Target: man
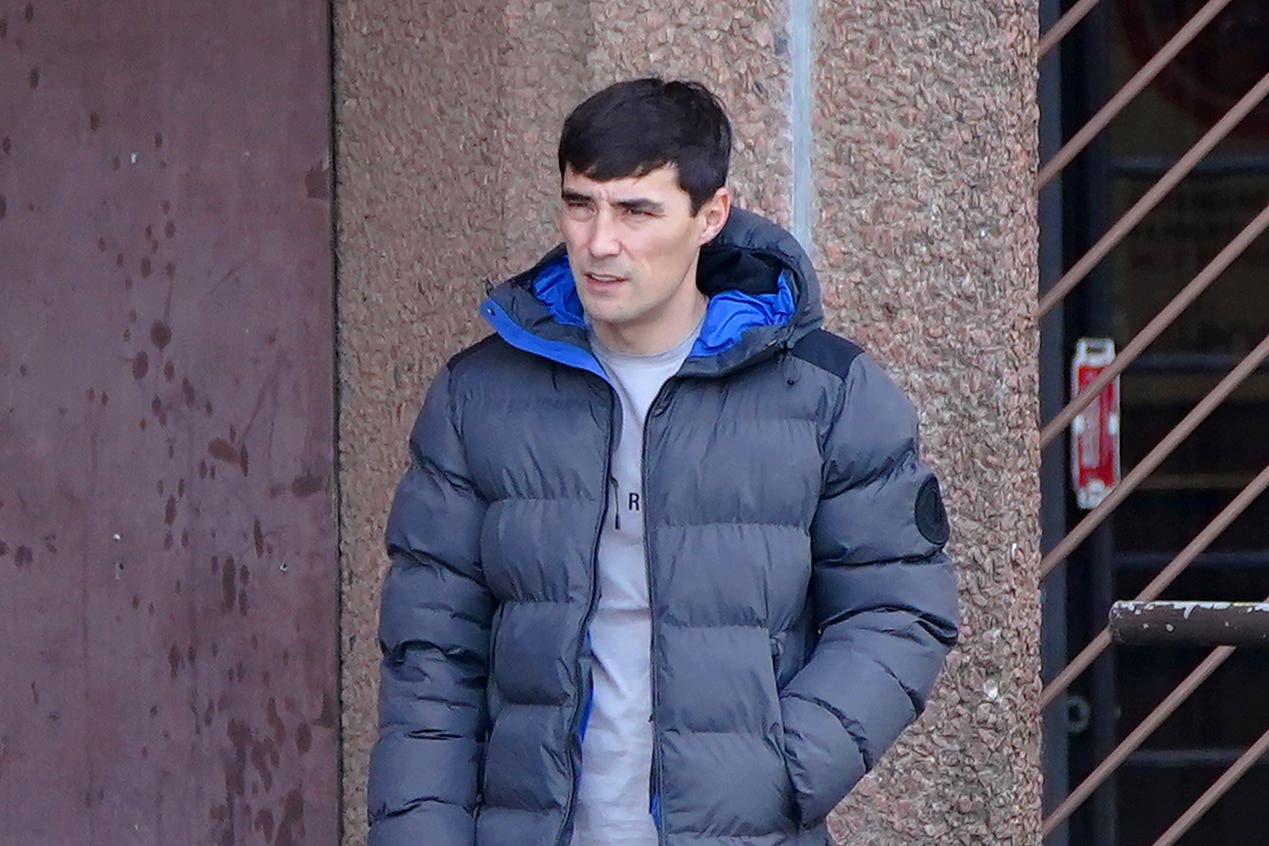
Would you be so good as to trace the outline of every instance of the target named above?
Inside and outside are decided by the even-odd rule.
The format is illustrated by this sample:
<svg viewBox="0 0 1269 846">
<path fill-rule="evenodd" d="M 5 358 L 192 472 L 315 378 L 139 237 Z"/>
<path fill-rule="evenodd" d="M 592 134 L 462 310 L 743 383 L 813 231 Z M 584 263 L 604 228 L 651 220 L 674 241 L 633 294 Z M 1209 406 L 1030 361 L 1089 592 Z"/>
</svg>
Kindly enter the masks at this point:
<svg viewBox="0 0 1269 846">
<path fill-rule="evenodd" d="M 955 575 L 942 549 L 949 533 L 936 480 L 918 460 L 915 412 L 899 390 L 857 346 L 822 330 L 817 277 L 795 239 L 769 221 L 731 207 L 726 181 L 732 131 L 720 103 L 700 84 L 645 79 L 615 84 L 580 104 L 565 121 L 559 147 L 562 244 L 531 269 L 498 286 L 480 310 L 496 333 L 451 359 L 432 385 L 410 439 L 412 463 L 398 489 L 386 533 L 392 564 L 382 591 L 380 729 L 370 768 L 371 846 L 722 846 L 826 843 L 825 817 L 922 709 L 956 631 Z"/>
</svg>

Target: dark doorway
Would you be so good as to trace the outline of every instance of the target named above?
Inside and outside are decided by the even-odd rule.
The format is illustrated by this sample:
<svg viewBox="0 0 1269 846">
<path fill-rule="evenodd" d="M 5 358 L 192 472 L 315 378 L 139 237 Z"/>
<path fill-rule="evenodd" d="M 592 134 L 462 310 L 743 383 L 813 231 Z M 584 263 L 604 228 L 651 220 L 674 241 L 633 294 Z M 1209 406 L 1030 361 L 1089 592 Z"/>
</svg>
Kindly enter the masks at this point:
<svg viewBox="0 0 1269 846">
<path fill-rule="evenodd" d="M 1062 596 L 1062 607 L 1046 606 L 1046 678 L 1082 649 L 1104 626 L 1110 602 L 1134 597 L 1269 461 L 1269 374 L 1263 369 L 1238 388 L 1050 579 L 1049 593 Z M 1042 276 L 1071 267 L 1269 68 L 1269 9 L 1254 0 L 1234 0 L 1061 175 L 1060 206 L 1050 202 L 1042 227 L 1063 258 Z M 1049 356 L 1068 364 L 1078 337 L 1107 337 L 1121 348 L 1269 203 L 1269 107 L 1263 104 L 1186 178 L 1066 299 L 1059 328 L 1047 327 Z M 1095 846 L 1148 846 L 1265 730 L 1269 703 L 1269 652 L 1236 652 L 1097 792 L 1050 841 Z M 1124 471 L 1134 467 L 1269 331 L 1269 239 L 1261 237 L 1122 376 L 1122 443 Z M 1208 653 L 1205 649 L 1111 648 L 1072 686 L 1046 723 L 1047 776 L 1066 782 L 1046 792 L 1049 806 L 1084 779 Z M 1060 112 L 1062 137 L 1070 137 L 1161 48 L 1203 3 L 1118 0 L 1101 3 L 1061 45 L 1059 94 L 1049 100 Z M 1261 496 L 1165 593 L 1163 598 L 1262 601 L 1269 592 L 1269 496 Z M 1189 846 L 1255 846 L 1269 841 L 1269 824 L 1258 807 L 1269 786 L 1269 766 L 1252 769 L 1180 842 Z M 1069 492 L 1064 447 L 1045 455 L 1047 546 L 1084 516 Z M 1050 361 L 1047 379 L 1066 378 L 1064 367 Z"/>
</svg>

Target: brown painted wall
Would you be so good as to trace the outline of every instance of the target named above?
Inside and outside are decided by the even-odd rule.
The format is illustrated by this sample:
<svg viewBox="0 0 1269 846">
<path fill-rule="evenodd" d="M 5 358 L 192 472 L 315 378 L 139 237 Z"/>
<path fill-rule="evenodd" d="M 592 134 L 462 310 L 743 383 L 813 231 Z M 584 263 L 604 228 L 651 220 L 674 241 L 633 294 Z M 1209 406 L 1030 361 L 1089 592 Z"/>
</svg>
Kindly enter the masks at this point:
<svg viewBox="0 0 1269 846">
<path fill-rule="evenodd" d="M 1034 7 L 1001 1 L 898 4 L 858 0 L 814 9 L 812 90 L 814 251 L 823 276 L 829 323 L 861 340 L 908 387 L 922 412 L 927 453 L 942 473 L 956 530 L 951 552 L 961 561 L 966 634 L 929 712 L 846 804 L 833 826 L 853 844 L 1039 843 L 1037 528 L 1035 334 L 1030 318 L 1036 288 L 1034 210 L 1029 187 L 1034 166 Z M 609 81 L 650 71 L 704 79 L 725 98 L 738 131 L 732 186 L 741 202 L 788 225 L 792 212 L 791 60 L 789 10 L 785 3 L 641 2 L 622 5 L 572 0 L 379 4 L 339 0 L 336 7 L 339 200 L 344 707 L 346 844 L 364 844 L 364 772 L 374 724 L 376 602 L 384 560 L 380 539 L 392 488 L 405 462 L 404 439 L 425 385 L 445 357 L 486 332 L 473 313 L 487 278 L 500 280 L 554 244 L 555 138 L 562 117 L 582 96 Z"/>
<path fill-rule="evenodd" d="M 35 0 L 0 8 L 0 676 L 0 840 L 6 844 L 332 846 L 338 842 L 338 607 L 334 483 L 334 330 L 329 170 L 328 7 L 312 0 L 71 3 Z"/>
</svg>

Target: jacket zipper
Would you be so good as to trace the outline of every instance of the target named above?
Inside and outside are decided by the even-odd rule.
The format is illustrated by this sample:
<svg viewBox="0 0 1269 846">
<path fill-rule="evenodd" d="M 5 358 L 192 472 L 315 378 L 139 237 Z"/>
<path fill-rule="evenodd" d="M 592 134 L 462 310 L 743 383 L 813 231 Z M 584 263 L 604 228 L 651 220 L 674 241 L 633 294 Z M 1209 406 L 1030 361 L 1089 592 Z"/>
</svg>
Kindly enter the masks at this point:
<svg viewBox="0 0 1269 846">
<path fill-rule="evenodd" d="M 653 737 L 650 782 L 650 805 L 656 806 L 654 821 L 659 845 L 664 846 L 665 836 L 660 822 L 659 793 L 662 778 L 659 737 L 656 722 L 657 694 L 655 658 L 656 630 L 655 608 L 651 558 L 648 548 L 648 501 L 645 497 L 643 511 L 645 571 L 647 575 L 650 613 L 650 688 L 652 703 L 651 721 Z M 608 506 L 608 486 L 611 475 L 612 447 L 614 426 L 613 415 L 616 399 L 611 385 L 601 372 L 583 368 L 578 368 L 602 378 L 609 391 L 609 426 L 606 436 L 604 475 L 602 480 L 603 502 L 595 532 L 591 558 L 591 590 L 574 664 L 580 668 L 582 652 L 586 644 L 585 634 L 593 617 L 598 597 L 597 557 Z M 672 376 L 661 387 L 649 408 L 649 413 L 644 422 L 641 464 L 641 481 L 646 495 L 648 489 L 646 446 L 649 420 L 671 384 L 682 377 Z M 579 773 L 569 757 L 572 783 L 565 810 L 565 815 L 557 846 L 569 846 L 566 839 L 574 817 Z M 773 357 L 791 344 L 787 341 L 773 340 L 740 366 L 731 368 L 727 372 L 744 369 Z M 571 722 L 570 737 L 577 734 L 586 705 L 580 697 Z M 537 351 L 525 349 L 550 360 L 557 361 L 554 356 Z M 493 307 L 488 307 L 488 314 L 494 314 Z"/>
<path fill-rule="evenodd" d="M 660 736 L 656 718 L 658 702 L 656 655 L 657 631 L 655 592 L 650 546 L 651 538 L 649 530 L 650 514 L 655 497 L 650 496 L 647 450 L 648 432 L 651 422 L 671 386 L 684 377 L 675 375 L 669 378 L 661 387 L 650 405 L 643 427 L 641 450 L 641 480 L 644 504 L 642 510 L 645 568 L 648 586 L 650 620 L 649 673 L 651 701 L 652 749 L 649 785 L 649 811 L 653 818 L 658 844 L 662 846 L 666 843 L 666 834 L 662 824 L 660 796 L 663 775 L 660 748 Z M 756 364 L 777 354 L 785 344 L 774 342 L 747 363 Z"/>
<path fill-rule="evenodd" d="M 651 539 L 649 529 L 650 513 L 655 497 L 650 496 L 647 450 L 648 432 L 651 421 L 672 384 L 685 378 L 677 374 L 666 380 L 651 403 L 643 427 L 643 441 L 641 445 L 641 480 L 644 504 L 642 510 L 645 568 L 647 577 L 650 615 L 650 670 L 649 674 L 651 695 L 652 755 L 649 790 L 649 810 L 653 817 L 659 846 L 665 846 L 666 837 L 661 818 L 660 796 L 663 773 L 661 768 L 660 739 L 656 718 L 658 701 L 656 660 L 657 624 L 655 609 L 654 583 L 650 547 Z M 751 358 L 741 367 L 746 368 L 770 359 L 789 347 L 788 341 L 773 341 Z"/>
<path fill-rule="evenodd" d="M 649 678 L 650 682 L 652 743 L 649 785 L 649 811 L 652 815 L 659 845 L 665 843 L 665 833 L 661 822 L 660 793 L 662 780 L 660 746 L 660 738 L 656 719 L 658 700 L 656 659 L 657 627 L 653 572 L 650 548 L 649 515 L 653 498 L 649 497 L 647 446 L 649 426 L 669 388 L 676 379 L 673 375 L 659 389 L 650 406 L 644 421 L 641 448 L 641 482 L 643 493 L 643 505 L 642 512 L 645 567 L 648 587 L 650 626 L 649 659 Z"/>
<path fill-rule="evenodd" d="M 596 608 L 598 597 L 598 579 L 597 562 L 599 547 L 607 514 L 609 498 L 608 491 L 611 472 L 614 423 L 613 416 L 617 405 L 613 388 L 605 380 L 609 401 L 609 425 L 606 435 L 604 471 L 601 484 L 603 502 L 594 534 L 591 558 L 591 586 L 587 609 L 583 620 L 575 662 L 580 671 L 583 651 L 586 647 L 588 630 Z M 571 786 L 565 810 L 563 825 L 556 846 L 569 846 L 570 830 L 575 813 L 580 771 L 574 766 L 570 754 Z M 578 700 L 571 723 L 569 743 L 576 737 L 580 748 L 581 738 L 577 736 L 587 709 L 586 705 L 593 693 L 593 689 L 583 697 L 580 688 Z"/>
</svg>

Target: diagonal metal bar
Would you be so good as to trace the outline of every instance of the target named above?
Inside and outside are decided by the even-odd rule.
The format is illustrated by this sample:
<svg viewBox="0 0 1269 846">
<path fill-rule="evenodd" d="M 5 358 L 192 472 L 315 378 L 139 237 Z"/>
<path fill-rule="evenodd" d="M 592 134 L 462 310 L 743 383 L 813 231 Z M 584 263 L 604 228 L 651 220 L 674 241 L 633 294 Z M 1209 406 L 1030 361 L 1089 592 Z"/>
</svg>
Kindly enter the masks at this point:
<svg viewBox="0 0 1269 846">
<path fill-rule="evenodd" d="M 1042 836 L 1046 837 L 1086 801 L 1109 775 L 1133 752 L 1235 651 L 1233 647 L 1224 646 L 1213 650 L 1097 767 L 1053 811 L 1042 823 Z"/>
<path fill-rule="evenodd" d="M 1171 60 L 1194 39 L 1201 30 L 1229 4 L 1232 0 L 1207 0 L 1203 7 L 1103 106 L 1094 117 L 1071 138 L 1053 157 L 1041 167 L 1037 176 L 1035 189 L 1037 193 L 1079 153 L 1142 90 L 1146 87 Z"/>
<path fill-rule="evenodd" d="M 1156 599 L 1201 553 L 1269 487 L 1269 464 L 1206 526 L 1134 597 L 1134 601 L 1150 601 Z M 1046 709 L 1111 643 L 1109 628 L 1103 628 L 1095 638 L 1055 677 L 1042 689 L 1039 709 Z"/>
<path fill-rule="evenodd" d="M 1041 297 L 1037 310 L 1037 317 L 1043 317 L 1073 289 L 1188 174 L 1229 132 L 1269 94 L 1269 73 L 1266 73 L 1204 136 L 1101 237 L 1096 244 Z"/>
<path fill-rule="evenodd" d="M 1269 730 L 1267 730 L 1234 764 L 1213 783 L 1159 839 L 1152 846 L 1172 846 L 1245 774 L 1247 770 L 1269 751 Z"/>
<path fill-rule="evenodd" d="M 1040 436 L 1041 447 L 1046 446 L 1069 425 L 1071 421 L 1143 352 L 1196 299 L 1269 227 L 1269 206 L 1266 206 L 1232 241 L 1141 330 L 1105 370 L 1083 388 L 1076 397 L 1042 428 Z"/>
<path fill-rule="evenodd" d="M 1041 38 L 1038 47 L 1038 59 L 1042 58 L 1092 10 L 1099 0 L 1080 0 L 1069 9 Z"/>
<path fill-rule="evenodd" d="M 1093 640 L 1041 691 L 1040 710 L 1045 709 L 1081 675 L 1111 643 L 1109 628 L 1103 628 Z"/>
<path fill-rule="evenodd" d="M 1044 578 L 1074 550 L 1097 526 L 1101 524 L 1128 495 L 1175 450 L 1178 445 L 1227 397 L 1269 356 L 1269 334 L 1262 340 L 1193 410 L 1137 464 L 1096 508 L 1091 511 L 1080 523 L 1045 555 L 1041 560 L 1040 579 Z"/>
</svg>

